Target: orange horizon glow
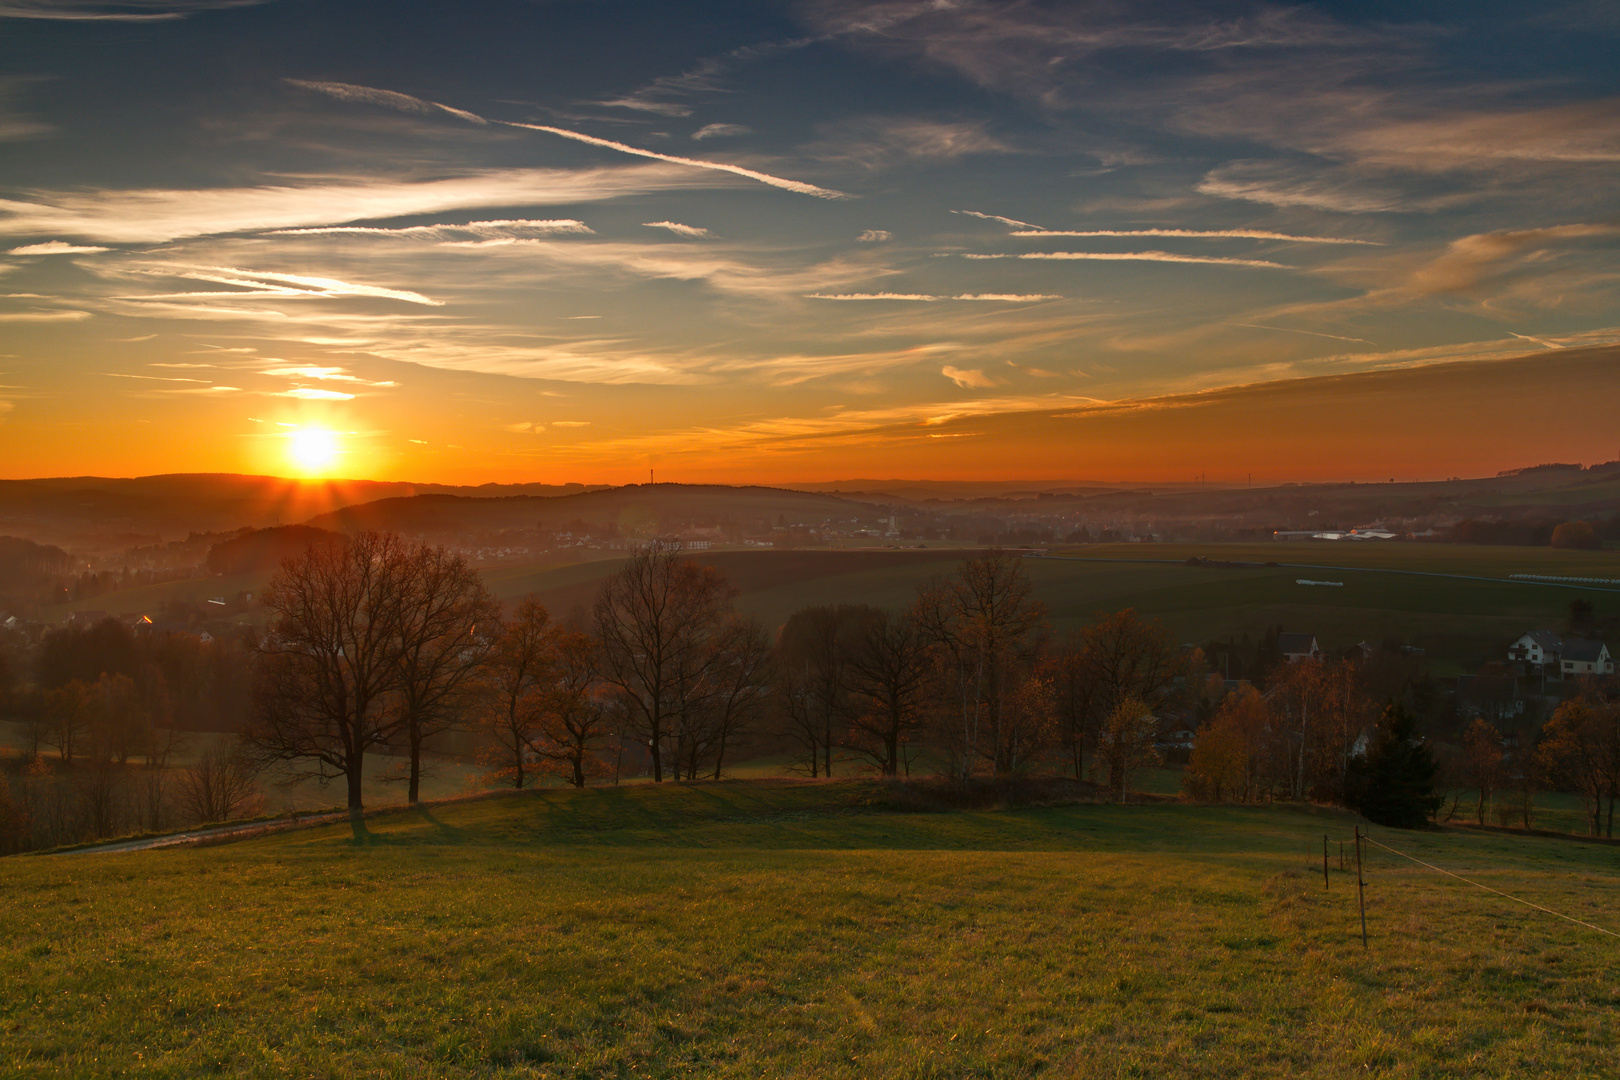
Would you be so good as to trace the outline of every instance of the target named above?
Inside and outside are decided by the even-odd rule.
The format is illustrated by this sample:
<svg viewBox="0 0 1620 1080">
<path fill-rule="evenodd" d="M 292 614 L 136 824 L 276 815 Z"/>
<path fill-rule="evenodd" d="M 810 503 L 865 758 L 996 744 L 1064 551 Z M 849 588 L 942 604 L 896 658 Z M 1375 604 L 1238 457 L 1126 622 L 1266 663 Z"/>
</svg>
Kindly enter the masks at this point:
<svg viewBox="0 0 1620 1080">
<path fill-rule="evenodd" d="M 0 474 L 10 478 L 203 473 L 286 476 L 295 483 L 358 481 L 459 485 L 536 483 L 609 485 L 660 482 L 775 486 L 869 480 L 1027 481 L 1051 476 L 1053 483 L 1254 483 L 1416 480 L 1482 475 L 1549 462 L 1595 463 L 1620 458 L 1610 403 L 1620 399 L 1620 347 L 1545 352 L 1506 360 L 1455 362 L 1343 375 L 1288 379 L 1164 397 L 1007 412 L 963 412 L 788 432 L 692 424 L 676 409 L 599 414 L 593 425 L 557 426 L 543 432 L 468 420 L 437 408 L 401 408 L 397 400 L 363 399 L 343 403 L 342 428 L 316 415 L 295 423 L 232 415 L 217 405 L 201 418 L 168 401 L 155 402 L 132 430 L 17 409 L 0 419 Z"/>
</svg>

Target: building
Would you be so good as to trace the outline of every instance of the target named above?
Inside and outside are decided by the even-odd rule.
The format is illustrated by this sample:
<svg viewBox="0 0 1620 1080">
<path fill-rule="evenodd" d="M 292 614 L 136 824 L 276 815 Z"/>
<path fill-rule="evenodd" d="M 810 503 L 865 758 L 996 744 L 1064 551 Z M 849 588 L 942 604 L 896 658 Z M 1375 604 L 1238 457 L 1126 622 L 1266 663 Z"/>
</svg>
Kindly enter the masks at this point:
<svg viewBox="0 0 1620 1080">
<path fill-rule="evenodd" d="M 1527 632 L 1510 645 L 1508 651 L 1508 660 L 1538 666 L 1549 664 L 1557 664 L 1564 645 L 1562 639 L 1551 630 L 1541 629 Z"/>
<path fill-rule="evenodd" d="M 1278 634 L 1277 649 L 1290 664 L 1303 660 L 1320 660 L 1323 654 L 1314 636 L 1310 634 L 1285 632 Z"/>
<path fill-rule="evenodd" d="M 1583 639 L 1572 638 L 1565 641 L 1559 657 L 1562 676 L 1569 677 L 1613 675 L 1615 671 L 1614 661 L 1605 643 Z"/>
</svg>

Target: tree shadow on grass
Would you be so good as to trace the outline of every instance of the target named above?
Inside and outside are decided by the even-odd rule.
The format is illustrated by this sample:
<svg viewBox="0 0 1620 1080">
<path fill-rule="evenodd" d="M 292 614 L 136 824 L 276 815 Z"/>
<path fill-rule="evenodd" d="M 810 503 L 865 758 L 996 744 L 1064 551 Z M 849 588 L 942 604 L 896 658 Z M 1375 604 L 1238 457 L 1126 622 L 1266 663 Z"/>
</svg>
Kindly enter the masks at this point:
<svg viewBox="0 0 1620 1080">
<path fill-rule="evenodd" d="M 419 803 L 410 808 L 415 817 L 432 827 L 434 839 L 449 843 L 462 843 L 468 838 L 465 830 L 448 824 L 437 817 L 428 806 Z"/>
</svg>

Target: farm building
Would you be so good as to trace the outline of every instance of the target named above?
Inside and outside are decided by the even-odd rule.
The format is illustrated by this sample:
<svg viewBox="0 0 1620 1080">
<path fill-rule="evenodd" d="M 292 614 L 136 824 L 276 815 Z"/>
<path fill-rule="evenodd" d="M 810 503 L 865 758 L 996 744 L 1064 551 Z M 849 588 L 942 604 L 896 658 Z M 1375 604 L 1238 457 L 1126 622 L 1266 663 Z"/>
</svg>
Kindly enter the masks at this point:
<svg viewBox="0 0 1620 1080">
<path fill-rule="evenodd" d="M 1278 650 L 1289 663 L 1294 663 L 1304 659 L 1320 660 L 1323 654 L 1313 634 L 1285 632 L 1278 635 Z"/>
</svg>

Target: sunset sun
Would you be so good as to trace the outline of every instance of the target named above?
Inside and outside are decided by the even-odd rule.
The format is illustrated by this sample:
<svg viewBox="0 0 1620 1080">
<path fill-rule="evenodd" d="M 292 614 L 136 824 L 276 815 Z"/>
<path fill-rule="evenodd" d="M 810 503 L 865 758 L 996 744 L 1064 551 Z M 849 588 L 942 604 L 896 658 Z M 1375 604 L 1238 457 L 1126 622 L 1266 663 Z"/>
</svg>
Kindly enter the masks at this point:
<svg viewBox="0 0 1620 1080">
<path fill-rule="evenodd" d="M 333 432 L 322 428 L 304 428 L 292 433 L 289 449 L 289 457 L 298 470 L 307 475 L 322 475 L 329 469 L 339 452 L 337 438 Z"/>
</svg>

